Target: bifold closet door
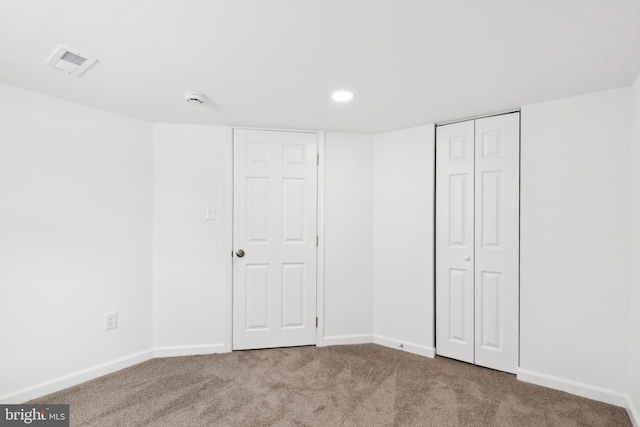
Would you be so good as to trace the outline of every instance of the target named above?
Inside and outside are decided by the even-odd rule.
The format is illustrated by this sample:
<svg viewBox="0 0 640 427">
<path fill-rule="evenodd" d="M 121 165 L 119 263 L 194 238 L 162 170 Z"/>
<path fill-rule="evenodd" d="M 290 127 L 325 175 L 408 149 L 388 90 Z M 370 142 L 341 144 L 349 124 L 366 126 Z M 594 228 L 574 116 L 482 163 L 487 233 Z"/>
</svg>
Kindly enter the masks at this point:
<svg viewBox="0 0 640 427">
<path fill-rule="evenodd" d="M 436 241 L 436 348 L 438 354 L 471 363 L 474 361 L 474 218 L 474 121 L 468 121 L 439 127 L 436 131 Z"/>
<path fill-rule="evenodd" d="M 438 354 L 475 364 L 514 373 L 518 363 L 518 316 L 519 294 L 518 274 L 519 246 L 519 113 L 513 113 L 437 127 L 436 202 L 436 348 Z"/>
<path fill-rule="evenodd" d="M 519 113 L 515 113 L 475 120 L 475 282 L 475 364 L 515 374 L 518 364 L 519 297 Z"/>
</svg>

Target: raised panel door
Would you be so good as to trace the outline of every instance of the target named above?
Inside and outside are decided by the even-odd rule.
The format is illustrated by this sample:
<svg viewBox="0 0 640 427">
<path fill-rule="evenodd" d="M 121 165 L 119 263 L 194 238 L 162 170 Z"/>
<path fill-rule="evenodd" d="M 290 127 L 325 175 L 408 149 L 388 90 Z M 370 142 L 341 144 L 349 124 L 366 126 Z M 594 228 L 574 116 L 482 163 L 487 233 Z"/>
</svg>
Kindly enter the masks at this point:
<svg viewBox="0 0 640 427">
<path fill-rule="evenodd" d="M 250 130 L 234 130 L 234 223 L 233 294 L 233 349 L 267 348 L 315 344 L 316 292 L 317 180 L 317 133 Z M 245 253 L 238 257 L 239 249 Z"/>
<path fill-rule="evenodd" d="M 473 212 L 474 206 L 474 126 L 472 121 L 437 127 L 436 170 L 436 295 L 436 348 L 437 354 L 472 363 L 474 359 L 474 279 L 473 266 L 474 232 Z"/>
<path fill-rule="evenodd" d="M 519 113 L 514 113 L 475 120 L 476 157 L 475 162 L 475 279 L 476 287 L 475 310 L 475 364 L 515 374 L 518 364 L 519 294 Z"/>
<path fill-rule="evenodd" d="M 436 353 L 441 355 L 507 372 L 515 372 L 518 365 L 519 301 L 519 112 L 441 126 L 437 127 L 436 144 Z"/>
</svg>

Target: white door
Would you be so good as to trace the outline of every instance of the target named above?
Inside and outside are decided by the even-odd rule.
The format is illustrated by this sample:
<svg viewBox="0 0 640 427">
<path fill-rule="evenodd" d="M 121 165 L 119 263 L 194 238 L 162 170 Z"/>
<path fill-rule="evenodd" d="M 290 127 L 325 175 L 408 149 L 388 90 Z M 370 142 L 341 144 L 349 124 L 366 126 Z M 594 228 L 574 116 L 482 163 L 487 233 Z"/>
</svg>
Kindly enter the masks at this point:
<svg viewBox="0 0 640 427">
<path fill-rule="evenodd" d="M 233 307 L 233 349 L 264 348 L 316 344 L 316 258 L 317 218 L 317 134 L 313 133 L 248 130 L 234 130 L 234 200 Z"/>
<path fill-rule="evenodd" d="M 475 364 L 515 374 L 518 363 L 519 297 L 519 113 L 514 113 L 475 120 L 475 192 L 476 196 L 475 209 Z"/>
<path fill-rule="evenodd" d="M 436 347 L 438 354 L 471 363 L 474 362 L 474 189 L 474 121 L 469 121 L 437 127 L 436 168 Z"/>
<path fill-rule="evenodd" d="M 436 346 L 438 354 L 514 374 L 518 364 L 519 250 L 519 112 L 442 126 L 437 128 L 436 199 Z"/>
</svg>

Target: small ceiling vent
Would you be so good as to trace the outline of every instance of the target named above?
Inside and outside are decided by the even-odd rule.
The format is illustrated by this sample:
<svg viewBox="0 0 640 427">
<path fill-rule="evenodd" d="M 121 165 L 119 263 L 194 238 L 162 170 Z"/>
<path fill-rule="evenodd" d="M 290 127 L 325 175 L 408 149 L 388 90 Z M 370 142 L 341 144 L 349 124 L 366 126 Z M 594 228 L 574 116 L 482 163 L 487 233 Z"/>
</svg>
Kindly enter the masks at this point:
<svg viewBox="0 0 640 427">
<path fill-rule="evenodd" d="M 79 76 L 88 68 L 97 61 L 95 58 L 89 56 L 67 48 L 62 46 L 59 46 L 45 64 L 46 65 L 75 76 Z"/>
</svg>

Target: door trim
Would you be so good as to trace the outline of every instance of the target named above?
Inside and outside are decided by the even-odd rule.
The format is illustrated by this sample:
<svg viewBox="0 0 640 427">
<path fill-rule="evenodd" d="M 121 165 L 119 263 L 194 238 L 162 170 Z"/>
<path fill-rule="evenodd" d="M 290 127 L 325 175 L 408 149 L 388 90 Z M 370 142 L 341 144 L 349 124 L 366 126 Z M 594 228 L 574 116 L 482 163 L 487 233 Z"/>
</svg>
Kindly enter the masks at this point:
<svg viewBox="0 0 640 427">
<path fill-rule="evenodd" d="M 233 246 L 233 192 L 234 188 L 233 183 L 233 126 L 226 127 L 224 147 L 224 182 L 223 186 L 224 198 L 224 233 L 223 238 L 224 256 L 228 258 L 228 262 L 224 263 L 225 312 L 225 331 L 224 352 L 232 352 L 233 326 L 233 260 L 232 256 Z"/>
<path fill-rule="evenodd" d="M 444 122 L 436 123 L 435 128 L 442 126 L 473 120 L 481 119 L 484 118 L 510 114 L 522 112 L 520 108 L 516 108 L 516 109 L 493 113 L 475 116 L 469 117 L 468 118 L 452 120 Z"/>
<path fill-rule="evenodd" d="M 233 133 L 235 129 L 263 130 L 268 131 L 310 133 L 317 134 L 317 143 L 319 158 L 319 164 L 317 168 L 317 233 L 319 240 L 316 252 L 316 315 L 318 319 L 318 325 L 316 329 L 316 346 L 324 346 L 324 280 L 325 264 L 324 247 L 325 215 L 324 211 L 325 201 L 325 131 L 320 131 L 235 127 L 230 126 L 226 129 L 224 152 L 224 219 L 225 223 L 223 240 L 224 256 L 228 256 L 228 261 L 224 263 L 225 299 L 225 317 L 226 321 L 225 330 L 225 344 L 222 352 L 231 352 L 233 348 L 233 237 L 234 218 L 233 205 L 234 182 L 233 177 L 234 173 L 233 166 L 234 162 L 233 151 Z"/>
<path fill-rule="evenodd" d="M 318 175 L 317 178 L 317 234 L 319 238 L 316 254 L 316 281 L 316 314 L 318 321 L 316 331 L 316 346 L 324 346 L 324 308 L 325 286 L 324 280 L 325 272 L 325 172 L 325 149 L 326 133 L 323 131 L 318 131 L 318 146 L 319 164 L 317 170 Z"/>
</svg>

